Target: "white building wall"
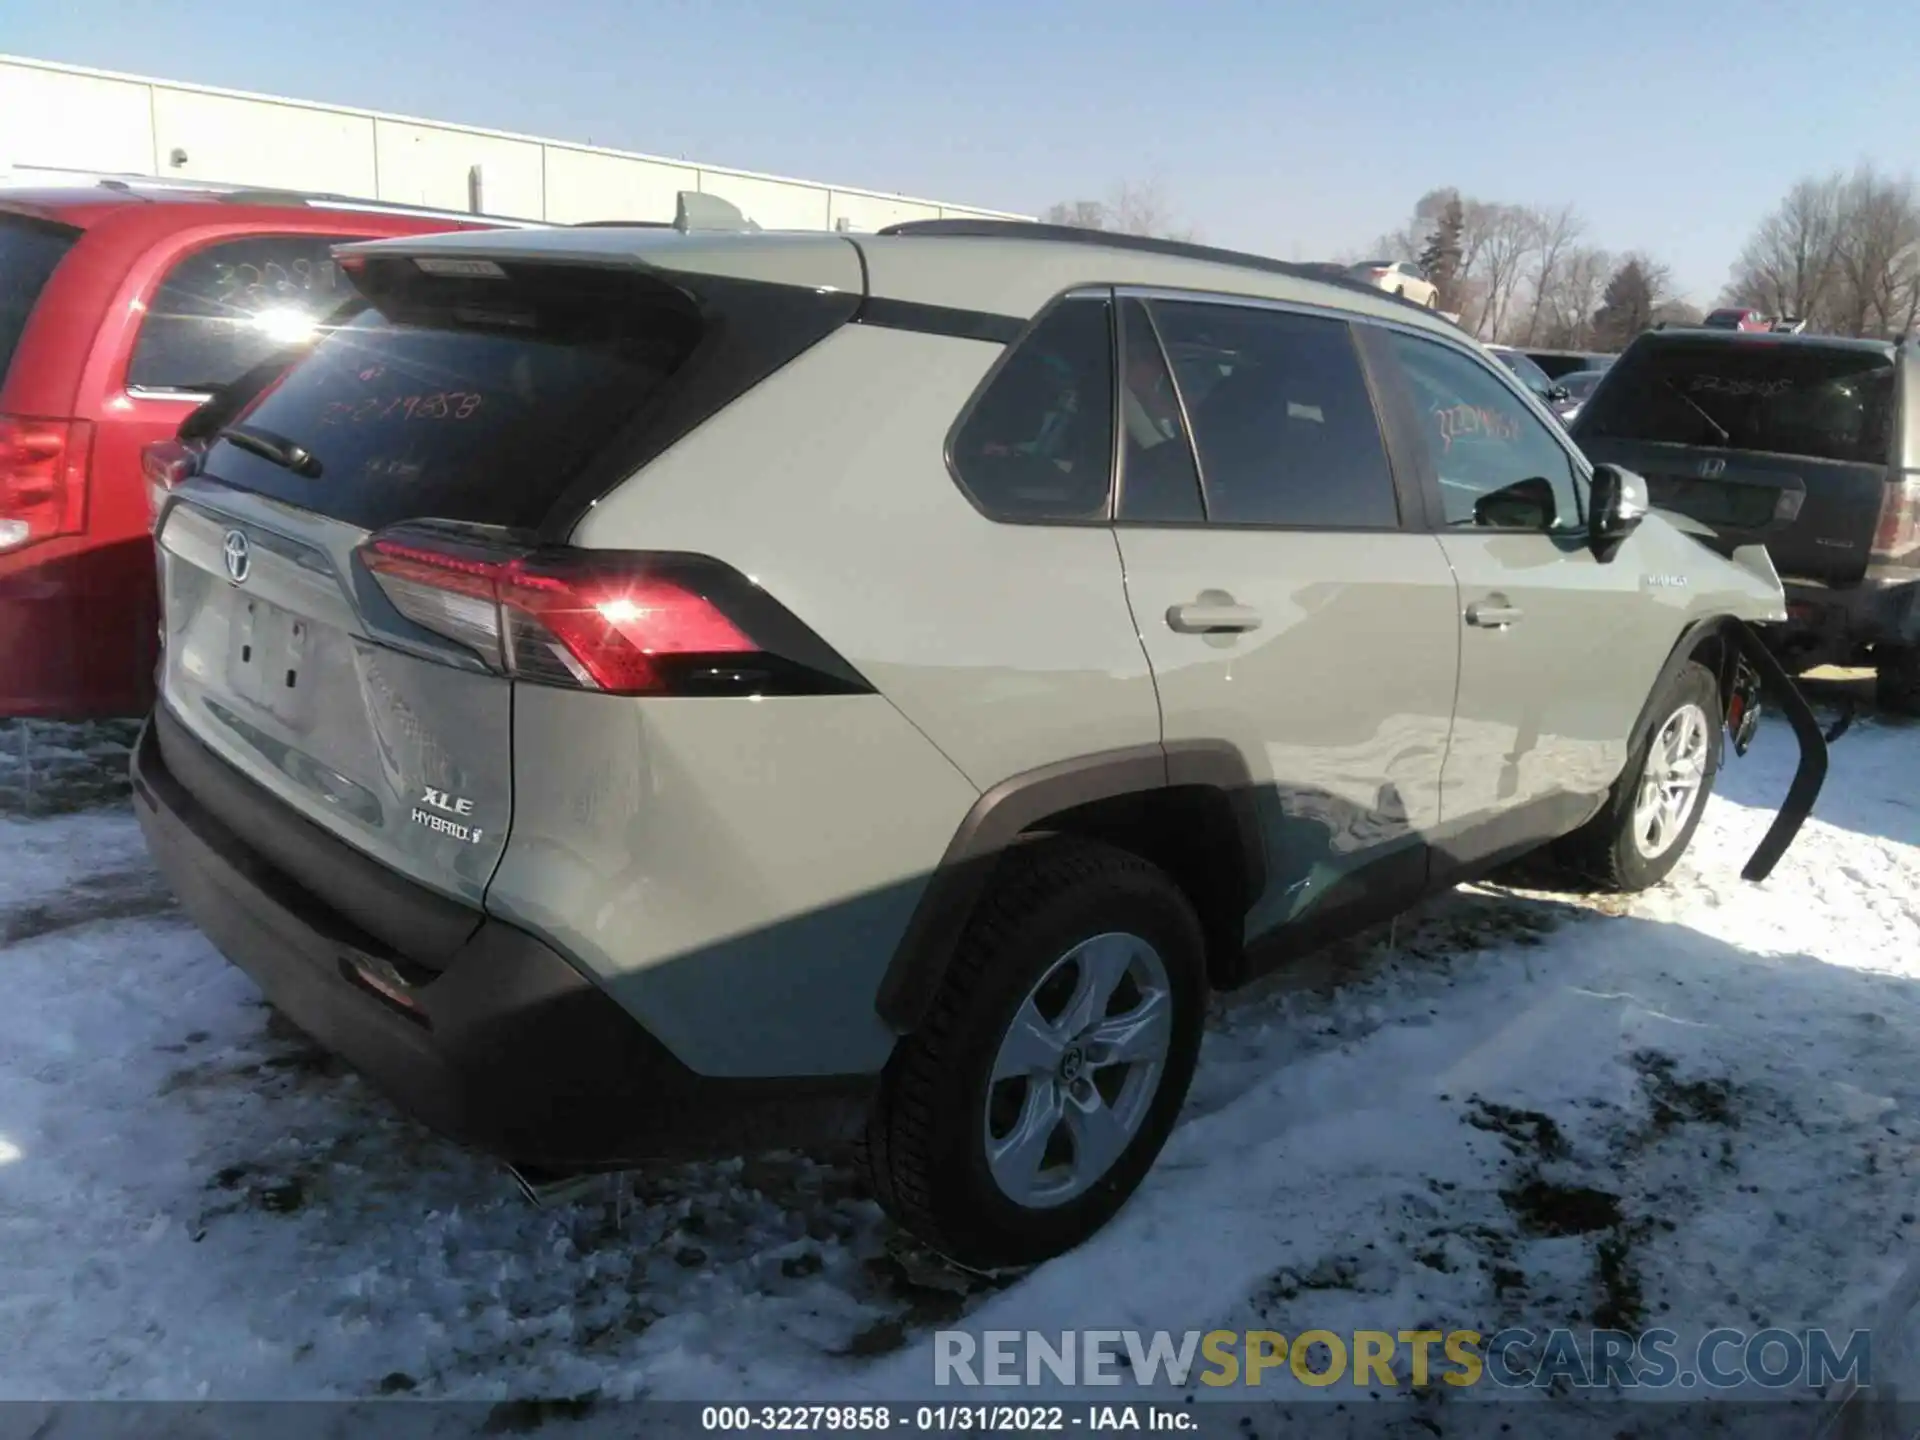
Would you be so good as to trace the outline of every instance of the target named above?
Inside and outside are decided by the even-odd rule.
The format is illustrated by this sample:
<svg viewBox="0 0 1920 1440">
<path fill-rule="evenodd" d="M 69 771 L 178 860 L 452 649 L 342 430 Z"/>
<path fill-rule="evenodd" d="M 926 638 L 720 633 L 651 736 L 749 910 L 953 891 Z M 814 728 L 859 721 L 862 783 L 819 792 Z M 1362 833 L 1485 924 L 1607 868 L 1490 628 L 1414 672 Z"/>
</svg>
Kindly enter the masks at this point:
<svg viewBox="0 0 1920 1440">
<path fill-rule="evenodd" d="M 151 87 L 146 84 L 40 69 L 0 60 L 0 167 L 28 161 L 31 155 L 45 155 L 44 165 L 118 173 L 154 173 L 156 159 L 153 140 Z"/>
<path fill-rule="evenodd" d="M 378 184 L 373 145 L 374 121 L 369 117 L 157 86 L 152 87 L 153 133 L 159 174 L 256 186 L 308 189 L 360 196 L 376 196 Z"/>
<path fill-rule="evenodd" d="M 678 192 L 699 190 L 700 174 L 696 168 L 623 156 L 595 150 L 545 145 L 545 221 L 567 224 L 596 220 L 652 220 L 672 217 Z"/>
<path fill-rule="evenodd" d="M 462 131 L 457 129 L 382 119 L 374 121 L 374 149 L 379 198 L 400 203 L 463 210 L 468 208 L 470 171 L 477 165 L 481 169 L 483 207 L 488 213 L 512 218 L 537 220 L 545 218 L 544 147 L 536 143 Z"/>
<path fill-rule="evenodd" d="M 672 220 L 679 191 L 697 191 L 726 199 L 765 229 L 875 229 L 904 220 L 960 216 L 1023 218 L 1000 212 L 503 133 L 292 100 L 184 85 L 0 55 L 0 182 L 29 180 L 38 172 L 96 172 L 319 191 L 442 209 L 468 209 L 469 175 L 478 165 L 485 213 L 564 224 L 592 220 Z"/>
</svg>

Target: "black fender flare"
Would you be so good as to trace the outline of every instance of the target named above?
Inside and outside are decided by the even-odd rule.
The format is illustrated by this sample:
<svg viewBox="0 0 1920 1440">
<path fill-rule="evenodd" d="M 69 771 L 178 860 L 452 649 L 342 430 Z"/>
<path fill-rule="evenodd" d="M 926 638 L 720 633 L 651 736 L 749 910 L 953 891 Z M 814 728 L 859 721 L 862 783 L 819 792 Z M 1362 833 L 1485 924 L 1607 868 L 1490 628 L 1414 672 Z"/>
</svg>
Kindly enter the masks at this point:
<svg viewBox="0 0 1920 1440">
<path fill-rule="evenodd" d="M 1764 837 L 1741 871 L 1743 881 L 1762 882 L 1776 866 L 1808 818 L 1824 782 L 1828 766 L 1827 745 L 1816 716 L 1801 691 L 1762 638 L 1745 620 L 1718 614 L 1693 622 L 1683 631 L 1653 683 L 1631 733 L 1629 754 L 1637 752 L 1653 722 L 1655 698 L 1695 655 L 1704 639 L 1719 635 L 1760 675 L 1763 695 L 1778 706 L 1797 739 L 1801 756 L 1789 789 Z M 1724 728 L 1726 721 L 1724 713 L 1715 720 Z"/>
<path fill-rule="evenodd" d="M 1742 870 L 1742 879 L 1756 883 L 1766 878 L 1784 854 L 1811 813 L 1828 770 L 1827 743 L 1811 706 L 1762 637 L 1745 620 L 1731 620 L 1731 634 L 1739 651 L 1761 676 L 1763 694 L 1774 699 L 1787 719 L 1799 745 L 1800 759 L 1786 796 L 1766 834 Z"/>
<path fill-rule="evenodd" d="M 1190 741 L 1121 748 L 1069 759 L 1009 777 L 984 792 L 964 817 L 921 895 L 875 995 L 875 1011 L 897 1033 L 909 1033 L 922 1022 L 946 974 L 957 942 L 1002 855 L 1046 819 L 1090 803 L 1177 786 L 1213 787 L 1225 794 L 1234 819 L 1249 905 L 1266 889 L 1266 857 L 1254 805 L 1252 776 L 1239 750 L 1225 741 Z"/>
</svg>

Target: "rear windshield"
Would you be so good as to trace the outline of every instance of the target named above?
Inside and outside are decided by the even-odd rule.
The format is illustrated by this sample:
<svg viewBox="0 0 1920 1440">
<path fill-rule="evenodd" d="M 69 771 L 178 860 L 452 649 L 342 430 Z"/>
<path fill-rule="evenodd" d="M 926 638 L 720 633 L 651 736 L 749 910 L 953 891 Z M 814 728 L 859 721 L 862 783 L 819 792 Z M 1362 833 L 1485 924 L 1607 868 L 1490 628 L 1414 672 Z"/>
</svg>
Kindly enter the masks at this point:
<svg viewBox="0 0 1920 1440">
<path fill-rule="evenodd" d="M 619 272 L 546 267 L 505 280 L 428 280 L 425 276 L 338 319 L 307 354 L 239 416 L 241 427 L 299 443 L 318 459 L 318 476 L 302 476 L 230 444 L 216 445 L 207 467 L 215 477 L 372 530 L 408 518 L 432 518 L 533 529 L 561 490 L 626 426 L 680 365 L 699 339 L 703 322 L 678 291 Z"/>
<path fill-rule="evenodd" d="M 4 384 L 16 348 L 43 289 L 56 268 L 82 233 L 69 227 L 22 216 L 0 213 L 0 384 Z"/>
<path fill-rule="evenodd" d="M 1855 463 L 1886 463 L 1889 451 L 1893 368 L 1890 355 L 1870 351 L 1785 344 L 1705 343 L 1666 343 L 1645 347 L 1611 367 L 1607 385 L 1581 413 L 1580 435 L 1770 453 Z"/>
</svg>

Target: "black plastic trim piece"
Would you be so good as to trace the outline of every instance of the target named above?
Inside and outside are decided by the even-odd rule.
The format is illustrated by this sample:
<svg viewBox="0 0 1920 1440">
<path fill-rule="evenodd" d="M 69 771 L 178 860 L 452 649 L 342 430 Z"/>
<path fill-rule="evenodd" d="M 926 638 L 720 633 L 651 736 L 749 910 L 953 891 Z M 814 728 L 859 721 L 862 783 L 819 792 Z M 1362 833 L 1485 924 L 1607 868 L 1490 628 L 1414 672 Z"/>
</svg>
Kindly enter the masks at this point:
<svg viewBox="0 0 1920 1440">
<path fill-rule="evenodd" d="M 880 297 L 867 297 L 854 319 L 854 323 L 875 327 L 1002 344 L 1009 344 L 1020 336 L 1028 322 L 1022 317 Z"/>
<path fill-rule="evenodd" d="M 1764 689 L 1786 717 L 1797 739 L 1801 756 L 1786 797 L 1767 832 L 1742 871 L 1742 879 L 1757 882 L 1766 879 L 1796 837 L 1811 811 L 1823 786 L 1828 764 L 1827 746 L 1816 716 L 1800 690 L 1758 633 L 1744 621 L 1732 620 L 1728 628 L 1742 656 L 1759 672 Z"/>
<path fill-rule="evenodd" d="M 1211 785 L 1225 792 L 1234 809 L 1249 906 L 1263 893 L 1266 881 L 1265 853 L 1252 803 L 1253 782 L 1243 758 L 1226 742 L 1191 741 L 1169 748 L 1158 744 L 1123 748 L 1055 763 L 1006 779 L 983 794 L 964 818 L 920 900 L 876 993 L 875 1010 L 898 1033 L 908 1033 L 922 1021 L 939 988 L 963 929 L 1002 855 L 1024 834 L 1051 817 L 1099 801 L 1181 785 Z"/>
</svg>

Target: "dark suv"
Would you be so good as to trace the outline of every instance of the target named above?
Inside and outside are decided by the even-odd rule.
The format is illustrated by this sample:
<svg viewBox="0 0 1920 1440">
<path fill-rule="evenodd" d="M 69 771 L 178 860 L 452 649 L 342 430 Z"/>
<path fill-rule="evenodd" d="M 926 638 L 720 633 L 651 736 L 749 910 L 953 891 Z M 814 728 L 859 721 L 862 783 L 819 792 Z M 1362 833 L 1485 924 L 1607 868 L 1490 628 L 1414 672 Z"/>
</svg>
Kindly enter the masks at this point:
<svg viewBox="0 0 1920 1440">
<path fill-rule="evenodd" d="M 1869 662 L 1878 667 L 1881 704 L 1920 714 L 1920 368 L 1916 343 L 1704 329 L 1653 331 L 1637 339 L 1609 371 L 1570 428 L 1592 461 L 1625 466 L 1648 478 L 1653 504 L 1705 522 L 1729 545 L 1764 542 L 1786 584 L 1790 620 L 1775 636 L 1783 657 L 1801 667 Z"/>
</svg>

